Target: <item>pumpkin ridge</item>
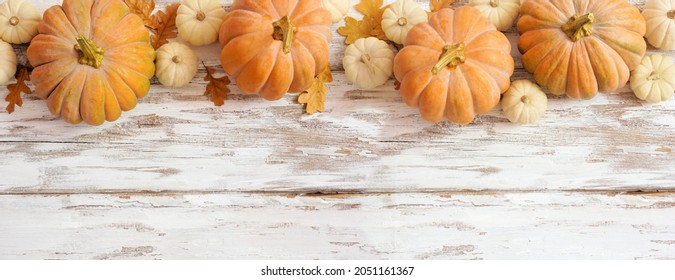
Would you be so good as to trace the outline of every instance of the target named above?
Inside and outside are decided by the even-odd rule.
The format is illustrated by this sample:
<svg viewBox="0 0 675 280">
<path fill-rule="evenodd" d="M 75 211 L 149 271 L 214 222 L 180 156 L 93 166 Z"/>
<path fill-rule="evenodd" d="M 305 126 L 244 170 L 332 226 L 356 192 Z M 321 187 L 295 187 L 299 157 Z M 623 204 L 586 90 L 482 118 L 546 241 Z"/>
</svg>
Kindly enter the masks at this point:
<svg viewBox="0 0 675 280">
<path fill-rule="evenodd" d="M 56 36 L 61 37 L 72 37 L 72 41 L 74 44 L 74 39 L 77 35 L 76 29 L 68 19 L 64 11 L 61 6 L 53 6 L 49 8 L 44 12 L 42 21 L 39 23 L 38 28 L 39 34 L 47 34 Z"/>
<path fill-rule="evenodd" d="M 105 120 L 104 107 L 105 99 L 105 95 L 100 92 L 104 90 L 101 84 L 101 78 L 98 71 L 89 68 L 85 70 L 85 80 L 80 99 L 80 109 L 79 109 L 82 120 L 91 125 L 101 125 Z"/>
<path fill-rule="evenodd" d="M 111 84 L 111 88 L 112 88 L 118 103 L 122 111 L 128 111 L 132 109 L 136 106 L 137 102 L 137 98 L 135 93 L 133 89 L 125 82 L 123 78 L 119 76 L 116 72 L 104 67 L 103 71 L 104 71 L 109 80 L 114 80 L 114 83 Z"/>
<path fill-rule="evenodd" d="M 541 16 L 545 17 L 539 17 L 534 14 L 529 14 L 527 15 L 537 20 L 550 23 L 552 27 L 561 25 L 565 23 L 569 17 L 562 11 L 553 5 L 548 0 L 544 1 L 534 0 L 536 1 L 524 1 L 521 7 L 521 11 L 527 9 L 533 9 L 527 6 L 535 6 L 537 10 L 542 12 L 544 14 L 535 14 Z M 549 13 L 545 13 L 542 11 L 551 11 L 551 6 L 553 9 L 556 13 L 555 15 L 556 17 L 554 22 L 547 18 L 552 15 Z"/>
<path fill-rule="evenodd" d="M 476 115 L 473 101 L 470 97 L 472 96 L 471 90 L 468 84 L 468 81 L 462 71 L 450 71 L 450 83 L 454 85 L 454 91 L 450 93 L 450 87 L 448 87 L 448 97 L 446 100 L 446 111 L 447 113 L 446 117 L 453 122 L 460 124 L 466 124 L 472 121 Z M 460 96 L 462 101 L 461 105 L 457 103 Z M 460 94 L 469 94 L 462 97 Z"/>
<path fill-rule="evenodd" d="M 105 120 L 110 122 L 115 121 L 120 117 L 122 112 L 121 107 L 118 100 L 113 88 L 107 79 L 102 79 L 103 87 L 107 89 L 105 92 L 104 101 L 104 110 Z M 105 73 L 101 74 L 106 77 Z"/>
<path fill-rule="evenodd" d="M 306 40 L 310 40 L 308 37 L 313 35 L 305 34 L 301 34 L 298 32 L 299 35 L 296 38 L 297 41 L 304 46 L 309 50 L 316 63 L 315 73 L 320 73 L 324 68 L 328 66 L 330 58 L 331 57 L 324 54 L 329 53 L 330 49 L 329 45 L 325 42 L 325 38 L 321 35 L 315 38 L 319 41 L 319 46 L 313 48 L 309 48 L 312 44 L 312 42 Z M 324 52 L 323 50 L 327 50 L 329 52 Z M 316 34 L 312 36 L 317 36 Z"/>
<path fill-rule="evenodd" d="M 557 45 L 550 48 L 553 50 L 542 59 L 534 72 L 535 81 L 546 81 L 546 84 L 549 90 L 557 92 L 564 91 L 567 83 L 567 75 L 565 75 L 567 71 L 568 60 L 564 59 L 570 54 L 570 42 L 562 41 Z M 561 72 L 563 77 L 559 77 Z"/>
<path fill-rule="evenodd" d="M 497 81 L 480 68 L 469 64 L 462 64 L 459 70 L 463 72 L 465 76 L 472 77 L 472 83 L 468 83 L 474 107 L 474 112 L 477 114 L 483 114 L 492 110 L 499 102 L 499 98 L 501 95 L 501 91 Z M 489 108 L 484 111 L 479 108 Z M 478 103 L 480 104 L 477 106 L 474 104 Z M 483 83 L 483 85 L 479 85 L 479 83 Z"/>
<path fill-rule="evenodd" d="M 74 28 L 78 35 L 84 36 L 91 39 L 91 28 L 90 28 L 92 19 L 91 16 L 91 9 L 94 1 L 90 0 L 64 0 L 61 6 L 63 9 L 68 20 L 72 23 Z"/>
<path fill-rule="evenodd" d="M 290 92 L 300 92 L 305 90 L 310 87 L 313 80 L 317 73 L 315 69 L 311 69 L 311 73 L 307 72 L 308 67 L 303 67 L 300 65 L 317 65 L 310 51 L 302 44 L 298 42 L 294 42 L 293 47 L 292 56 L 294 76 L 297 76 L 299 70 L 305 70 L 304 75 L 302 71 L 300 73 L 303 77 L 302 81 L 294 79 L 290 87 Z M 307 58 L 311 59 L 311 63 L 300 63 L 301 56 L 306 57 L 303 59 L 307 60 Z M 298 84 L 302 82 L 305 84 Z"/>
<path fill-rule="evenodd" d="M 269 55 L 274 56 L 271 67 L 265 67 L 262 69 L 267 70 L 267 74 L 261 74 L 266 78 L 261 81 L 267 81 L 270 76 L 278 58 L 275 52 L 280 50 L 277 45 L 271 45 L 265 49 L 261 49 L 252 59 L 243 66 L 240 74 L 238 77 L 238 82 L 243 79 L 248 77 L 247 72 L 248 69 L 254 70 L 259 68 L 254 66 L 261 64 L 261 62 L 264 62 L 268 59 L 264 59 Z M 258 92 L 264 87 L 266 83 L 259 83 L 255 89 L 246 90 L 242 89 L 242 91 L 247 92 L 253 93 Z M 260 72 L 256 71 L 254 76 L 259 77 Z M 244 84 L 249 84 L 248 82 Z M 253 67 L 255 68 L 249 68 Z"/>
<path fill-rule="evenodd" d="M 263 15 L 266 15 L 272 18 L 280 19 L 279 18 L 283 17 L 277 13 L 275 9 L 271 11 L 269 8 L 261 6 L 264 3 L 268 3 L 269 6 L 270 1 L 268 0 L 263 1 L 249 0 L 236 0 L 232 2 L 231 11 L 240 10 L 244 10 Z"/>
</svg>

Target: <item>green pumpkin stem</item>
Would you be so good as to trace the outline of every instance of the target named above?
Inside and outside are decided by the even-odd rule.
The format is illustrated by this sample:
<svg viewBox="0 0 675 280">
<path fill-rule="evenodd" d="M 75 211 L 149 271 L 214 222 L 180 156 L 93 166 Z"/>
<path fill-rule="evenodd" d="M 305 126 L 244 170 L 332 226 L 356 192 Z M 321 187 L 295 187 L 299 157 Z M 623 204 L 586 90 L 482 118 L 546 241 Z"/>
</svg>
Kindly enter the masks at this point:
<svg viewBox="0 0 675 280">
<path fill-rule="evenodd" d="M 594 15 L 591 13 L 582 16 L 576 15 L 569 19 L 567 23 L 562 26 L 562 30 L 566 33 L 571 40 L 575 42 L 579 41 L 581 38 L 592 35 L 592 26 L 595 21 Z"/>
<path fill-rule="evenodd" d="M 461 43 L 454 45 L 448 45 L 444 47 L 444 52 L 439 59 L 439 60 L 432 70 L 432 74 L 436 75 L 445 67 L 455 67 L 461 63 L 465 62 L 466 58 L 464 52 L 465 46 Z"/>
<path fill-rule="evenodd" d="M 74 47 L 77 52 L 79 56 L 78 62 L 83 65 L 87 65 L 98 69 L 101 67 L 104 53 L 104 50 L 96 45 L 95 45 L 93 41 L 81 35 L 76 38 L 77 43 Z"/>
<path fill-rule="evenodd" d="M 283 50 L 285 54 L 290 54 L 294 35 L 297 31 L 297 28 L 291 20 L 287 17 L 283 17 L 283 18 L 273 23 L 274 30 L 273 37 L 276 40 L 283 41 Z"/>
</svg>

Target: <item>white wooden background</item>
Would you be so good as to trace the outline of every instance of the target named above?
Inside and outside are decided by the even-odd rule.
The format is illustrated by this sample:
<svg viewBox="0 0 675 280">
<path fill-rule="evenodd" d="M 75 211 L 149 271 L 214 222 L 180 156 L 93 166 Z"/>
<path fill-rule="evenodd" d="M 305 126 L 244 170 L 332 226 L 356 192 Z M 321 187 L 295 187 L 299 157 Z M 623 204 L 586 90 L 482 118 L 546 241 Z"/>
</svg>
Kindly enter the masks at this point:
<svg viewBox="0 0 675 280">
<path fill-rule="evenodd" d="M 675 99 L 654 106 L 638 102 L 628 87 L 613 95 L 602 94 L 588 102 L 550 96 L 548 112 L 538 124 L 522 126 L 509 123 L 498 108 L 467 126 L 425 123 L 414 109 L 405 107 L 391 82 L 373 91 L 360 90 L 346 82 L 341 65 L 343 38 L 335 32 L 332 47 L 332 62 L 335 80 L 330 87 L 326 113 L 306 116 L 292 94 L 275 103 L 234 92 L 223 107 L 214 107 L 202 94 L 205 87 L 203 68 L 188 87 L 177 90 L 154 84 L 149 95 L 117 122 L 97 127 L 70 125 L 50 115 L 44 102 L 29 95 L 23 107 L 10 115 L 0 108 L 0 259 L 269 259 L 413 258 L 418 259 L 501 259 L 506 258 L 675 259 Z M 218 66 L 218 45 L 194 49 L 207 66 Z M 513 29 L 506 33 L 513 43 L 517 69 L 513 79 L 532 78 L 522 68 L 516 46 L 517 32 Z M 58 0 L 28 0 L 44 10 Z M 157 0 L 160 9 L 173 0 Z M 16 46 L 25 62 L 25 46 Z M 641 8 L 644 0 L 630 0 Z M 659 52 L 674 58 L 675 52 Z M 0 98 L 8 92 L 1 87 Z"/>
</svg>

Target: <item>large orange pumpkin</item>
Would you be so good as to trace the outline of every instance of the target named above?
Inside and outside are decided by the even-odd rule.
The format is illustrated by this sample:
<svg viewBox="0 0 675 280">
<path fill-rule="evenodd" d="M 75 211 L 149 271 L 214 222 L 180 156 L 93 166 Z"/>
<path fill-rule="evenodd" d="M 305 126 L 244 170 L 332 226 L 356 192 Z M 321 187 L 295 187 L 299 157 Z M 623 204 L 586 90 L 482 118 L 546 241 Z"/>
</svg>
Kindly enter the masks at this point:
<svg viewBox="0 0 675 280">
<path fill-rule="evenodd" d="M 46 10 L 38 27 L 39 33 L 32 41 L 27 51 L 28 60 L 34 67 L 31 78 L 35 86 L 35 92 L 39 97 L 47 99 L 49 109 L 53 114 L 62 116 L 67 122 L 78 123 L 83 120 L 88 124 L 99 125 L 106 121 L 113 121 L 119 118 L 122 111 L 132 110 L 137 105 L 137 99 L 147 94 L 154 71 L 154 50 L 149 43 L 149 34 L 142 21 L 139 17 L 131 13 L 122 0 L 65 0 L 61 6 L 54 6 Z"/>
<path fill-rule="evenodd" d="M 406 104 L 419 108 L 422 116 L 428 121 L 439 122 L 445 118 L 457 124 L 468 124 L 479 114 L 487 113 L 499 103 L 500 95 L 510 87 L 510 78 L 514 71 L 514 60 L 510 54 L 511 46 L 507 38 L 476 9 L 472 7 L 465 6 L 454 10 L 447 8 L 432 14 L 428 23 L 418 24 L 408 33 L 404 47 L 396 56 L 394 62 L 394 74 L 401 83 L 400 92 Z"/>
<path fill-rule="evenodd" d="M 223 49 L 220 58 L 225 72 L 236 79 L 238 87 L 245 93 L 258 94 L 268 100 L 279 100 L 287 92 L 300 92 L 309 88 L 315 76 L 328 66 L 329 58 L 329 43 L 331 39 L 331 14 L 323 8 L 320 0 L 235 0 L 230 13 L 225 17 L 220 30 L 219 37 Z"/>
<path fill-rule="evenodd" d="M 626 84 L 630 76 L 630 71 L 639 65 L 646 51 L 646 43 L 643 37 L 646 31 L 645 21 L 637 8 L 631 5 L 625 0 L 526 0 L 521 7 L 522 16 L 518 22 L 517 26 L 521 36 L 517 45 L 523 54 L 522 61 L 526 71 L 533 73 L 536 81 L 553 93 L 559 95 L 566 93 L 569 97 L 579 99 L 589 99 L 595 96 L 598 91 L 607 92 L 615 91 Z"/>
</svg>

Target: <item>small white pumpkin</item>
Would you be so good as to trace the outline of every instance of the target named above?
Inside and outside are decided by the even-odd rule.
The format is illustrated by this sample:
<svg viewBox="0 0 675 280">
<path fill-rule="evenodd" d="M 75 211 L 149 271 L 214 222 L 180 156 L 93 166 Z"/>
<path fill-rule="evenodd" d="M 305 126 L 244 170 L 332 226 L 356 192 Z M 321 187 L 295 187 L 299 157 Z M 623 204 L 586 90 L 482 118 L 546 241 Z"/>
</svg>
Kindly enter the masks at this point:
<svg viewBox="0 0 675 280">
<path fill-rule="evenodd" d="M 30 42 L 38 33 L 38 29 L 37 26 L 41 19 L 41 14 L 31 3 L 25 2 L 22 0 L 8 0 L 8 1 L 0 5 L 0 39 L 13 44 L 21 44 Z"/>
<path fill-rule="evenodd" d="M 195 76 L 197 72 L 197 58 L 194 52 L 187 46 L 180 43 L 172 42 L 164 45 L 157 50 L 156 62 L 156 72 L 155 74 L 161 84 L 170 87 L 182 87 L 188 84 Z"/>
<path fill-rule="evenodd" d="M 647 31 L 645 36 L 650 44 L 657 48 L 665 50 L 675 50 L 675 1 L 669 0 L 648 0 L 645 4 L 644 9 L 642 13 L 646 21 L 647 27 Z"/>
<path fill-rule="evenodd" d="M 644 58 L 641 64 L 631 73 L 630 84 L 632 89 L 637 97 L 642 100 L 652 103 L 657 103 L 671 98 L 675 93 L 675 65 L 671 59 L 657 54 L 655 54 Z"/>
<path fill-rule="evenodd" d="M 218 32 L 224 17 L 226 13 L 218 0 L 183 0 L 177 12 L 176 23 L 179 35 L 182 40 L 186 41 L 195 46 L 201 46 L 213 43 L 218 39 Z"/>
<path fill-rule="evenodd" d="M 332 17 L 332 22 L 335 23 L 340 22 L 347 14 L 349 10 L 350 6 L 350 0 L 322 0 L 323 7 L 329 11 Z"/>
<path fill-rule="evenodd" d="M 512 83 L 508 91 L 503 95 L 502 102 L 502 109 L 507 118 L 514 123 L 529 124 L 538 121 L 545 112 L 547 108 L 547 96 L 538 85 L 528 80 L 517 80 Z"/>
<path fill-rule="evenodd" d="M 0 85 L 3 85 L 14 77 L 17 69 L 17 63 L 18 63 L 16 54 L 13 49 L 11 45 L 5 42 L 0 40 Z"/>
<path fill-rule="evenodd" d="M 343 60 L 343 65 L 347 79 L 354 84 L 363 89 L 371 89 L 384 84 L 392 74 L 393 70 L 393 64 L 394 54 L 390 47 L 386 42 L 373 37 L 359 39 L 347 47 Z"/>
<path fill-rule="evenodd" d="M 428 16 L 426 11 L 416 2 L 412 0 L 399 0 L 399 1 L 392 3 L 384 12 L 381 25 L 388 39 L 397 44 L 404 44 L 408 33 L 416 24 L 428 22 Z"/>
<path fill-rule="evenodd" d="M 489 19 L 500 31 L 505 31 L 511 28 L 519 13 L 520 5 L 520 0 L 469 0 L 468 4 L 478 9 L 482 15 Z"/>
</svg>

